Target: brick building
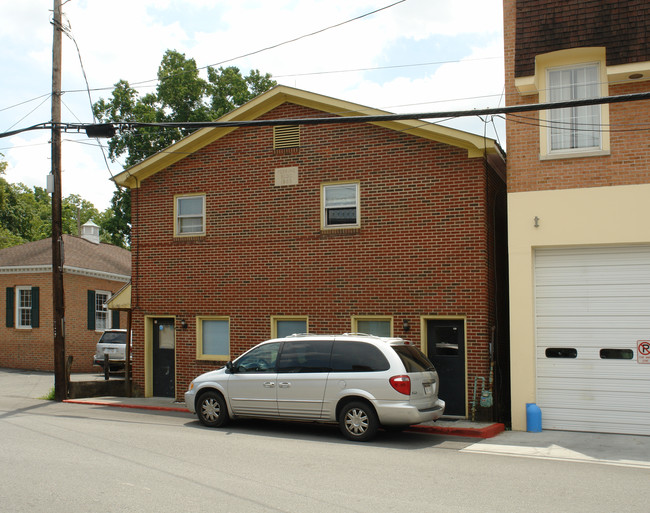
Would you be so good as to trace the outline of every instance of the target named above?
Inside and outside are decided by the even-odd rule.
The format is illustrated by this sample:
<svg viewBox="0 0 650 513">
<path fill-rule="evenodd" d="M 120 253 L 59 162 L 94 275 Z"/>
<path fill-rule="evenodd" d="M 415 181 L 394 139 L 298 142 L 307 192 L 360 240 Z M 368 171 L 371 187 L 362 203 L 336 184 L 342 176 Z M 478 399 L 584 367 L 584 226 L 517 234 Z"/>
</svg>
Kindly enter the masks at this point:
<svg viewBox="0 0 650 513">
<path fill-rule="evenodd" d="M 642 341 L 650 339 L 650 143 L 650 101 L 644 100 L 510 115 L 507 119 L 508 163 L 508 219 L 513 429 L 526 429 L 526 404 L 536 402 L 542 411 L 543 427 L 570 430 L 650 434 L 650 370 Z M 505 62 L 507 104 L 515 105 L 623 95 L 650 91 L 650 4 L 644 0 L 617 1 L 569 0 L 504 0 Z"/>
<path fill-rule="evenodd" d="M 65 316 L 65 334 L 66 356 L 73 356 L 72 372 L 89 372 L 93 370 L 93 358 L 96 343 L 104 329 L 126 327 L 126 313 L 108 312 L 105 302 L 130 280 L 131 253 L 127 250 L 99 242 L 98 227 L 90 223 L 81 228 L 89 233 L 85 238 L 63 235 L 64 257 L 63 277 Z M 0 250 L 0 283 L 5 321 L 0 326 L 0 367 L 46 371 L 54 371 L 54 325 L 52 291 L 52 243 L 50 238 Z"/>
<path fill-rule="evenodd" d="M 133 272 L 132 288 L 134 381 L 148 395 L 182 397 L 190 381 L 198 374 L 218 367 L 264 339 L 299 332 L 328 333 L 359 332 L 407 337 L 420 345 L 436 364 L 441 375 L 441 395 L 447 402 L 449 415 L 470 416 L 474 386 L 478 380 L 478 393 L 489 387 L 491 342 L 507 354 L 507 309 L 505 305 L 505 204 L 504 157 L 493 140 L 419 121 L 359 122 L 352 124 L 291 124 L 291 119 L 330 118 L 387 113 L 280 85 L 227 115 L 220 121 L 287 120 L 279 126 L 205 128 L 117 176 L 116 182 L 131 188 Z M 496 409 L 481 409 L 476 415 L 498 416 L 499 400 Z"/>
</svg>

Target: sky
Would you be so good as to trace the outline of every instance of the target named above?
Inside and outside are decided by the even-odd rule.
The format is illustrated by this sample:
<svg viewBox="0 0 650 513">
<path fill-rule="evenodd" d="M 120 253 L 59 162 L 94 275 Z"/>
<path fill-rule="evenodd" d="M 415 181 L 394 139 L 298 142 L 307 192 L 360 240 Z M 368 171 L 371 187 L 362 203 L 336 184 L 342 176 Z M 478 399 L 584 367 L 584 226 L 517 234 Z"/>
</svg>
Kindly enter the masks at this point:
<svg viewBox="0 0 650 513">
<path fill-rule="evenodd" d="M 110 98 L 114 84 L 122 78 L 132 84 L 146 82 L 137 88 L 142 95 L 155 90 L 158 66 L 166 49 L 173 49 L 195 59 L 197 66 L 237 66 L 245 76 L 253 69 L 270 74 L 281 84 L 395 113 L 419 113 L 504 106 L 502 0 L 166 0 L 63 0 L 64 22 L 75 41 L 64 35 L 62 69 L 62 122 L 92 123 L 91 103 Z M 53 0 L 23 0 L 3 3 L 0 43 L 0 133 L 51 121 L 52 57 L 53 32 L 51 22 Z M 63 197 L 76 193 L 102 211 L 109 207 L 115 186 L 110 177 L 123 171 L 123 162 L 106 161 L 100 145 L 106 146 L 106 140 L 89 139 L 84 133 L 63 133 L 62 172 Z M 51 169 L 49 131 L 41 130 L 0 138 L 0 159 L 7 161 L 6 181 L 44 188 Z M 505 126 L 499 118 L 486 125 L 478 116 L 442 122 L 448 126 L 496 139 L 505 148 Z"/>
</svg>

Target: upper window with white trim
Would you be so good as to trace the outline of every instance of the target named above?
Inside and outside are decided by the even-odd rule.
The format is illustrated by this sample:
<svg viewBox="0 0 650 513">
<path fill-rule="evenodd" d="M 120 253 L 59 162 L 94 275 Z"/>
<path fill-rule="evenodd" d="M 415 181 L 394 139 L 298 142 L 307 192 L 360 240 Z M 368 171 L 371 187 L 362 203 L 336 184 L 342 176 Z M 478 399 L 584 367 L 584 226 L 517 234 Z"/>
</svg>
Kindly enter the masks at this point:
<svg viewBox="0 0 650 513">
<path fill-rule="evenodd" d="M 548 132 L 549 146 L 551 152 L 601 148 L 601 105 L 589 105 L 549 110 L 548 114 L 549 128 Z M 596 98 L 601 97 L 600 71 L 598 63 L 586 65 L 547 69 L 548 98 L 550 102 L 558 102 Z"/>
<path fill-rule="evenodd" d="M 322 218 L 322 224 L 323 228 L 334 228 L 359 227 L 360 223 L 360 216 L 359 183 L 338 183 L 323 185 L 322 190 L 322 203 L 323 207 Z"/>
<path fill-rule="evenodd" d="M 205 195 L 189 195 L 187 196 L 177 196 L 175 199 L 175 236 L 205 235 Z"/>
</svg>

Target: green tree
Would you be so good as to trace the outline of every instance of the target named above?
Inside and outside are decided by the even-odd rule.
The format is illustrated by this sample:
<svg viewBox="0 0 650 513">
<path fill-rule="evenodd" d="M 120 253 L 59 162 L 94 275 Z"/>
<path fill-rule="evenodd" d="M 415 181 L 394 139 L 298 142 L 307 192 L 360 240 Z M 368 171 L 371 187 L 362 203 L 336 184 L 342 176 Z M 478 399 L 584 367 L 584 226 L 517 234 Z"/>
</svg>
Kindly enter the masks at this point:
<svg viewBox="0 0 650 513">
<path fill-rule="evenodd" d="M 252 70 L 248 76 L 243 76 L 237 67 L 217 68 L 207 67 L 207 80 L 201 78 L 195 61 L 174 50 L 166 50 L 158 70 L 158 85 L 155 92 L 141 96 L 125 79 L 116 83 L 110 99 L 101 99 L 93 105 L 95 115 L 99 122 L 190 122 L 213 121 L 277 85 L 270 74 L 262 74 L 257 70 Z M 119 131 L 109 142 L 109 156 L 114 161 L 123 157 L 125 169 L 166 148 L 191 133 L 192 129 L 164 128 L 138 128 L 134 131 Z M 108 232 L 112 234 L 114 244 L 130 240 L 130 191 L 115 191 L 110 205 L 115 219 L 105 221 Z"/>
</svg>

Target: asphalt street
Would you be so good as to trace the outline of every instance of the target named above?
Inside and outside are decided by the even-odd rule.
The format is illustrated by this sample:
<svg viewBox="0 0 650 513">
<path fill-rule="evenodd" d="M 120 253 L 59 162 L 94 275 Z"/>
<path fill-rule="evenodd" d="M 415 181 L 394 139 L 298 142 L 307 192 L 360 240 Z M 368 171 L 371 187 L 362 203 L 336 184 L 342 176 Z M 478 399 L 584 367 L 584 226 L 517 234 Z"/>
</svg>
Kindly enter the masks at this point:
<svg viewBox="0 0 650 513">
<path fill-rule="evenodd" d="M 356 445 L 343 439 L 335 426 L 270 422 L 234 422 L 226 429 L 204 429 L 189 412 L 114 407 L 98 404 L 58 403 L 41 399 L 52 387 L 52 374 L 0 370 L 0 510 L 40 512 L 135 511 L 194 511 L 255 512 L 260 511 L 307 512 L 471 511 L 490 512 L 647 512 L 647 484 L 650 480 L 650 437 L 545 431 L 541 433 L 505 432 L 486 439 L 407 432 L 397 434 L 381 432 L 374 442 Z M 160 399 L 151 399 L 150 405 L 164 404 Z"/>
</svg>

